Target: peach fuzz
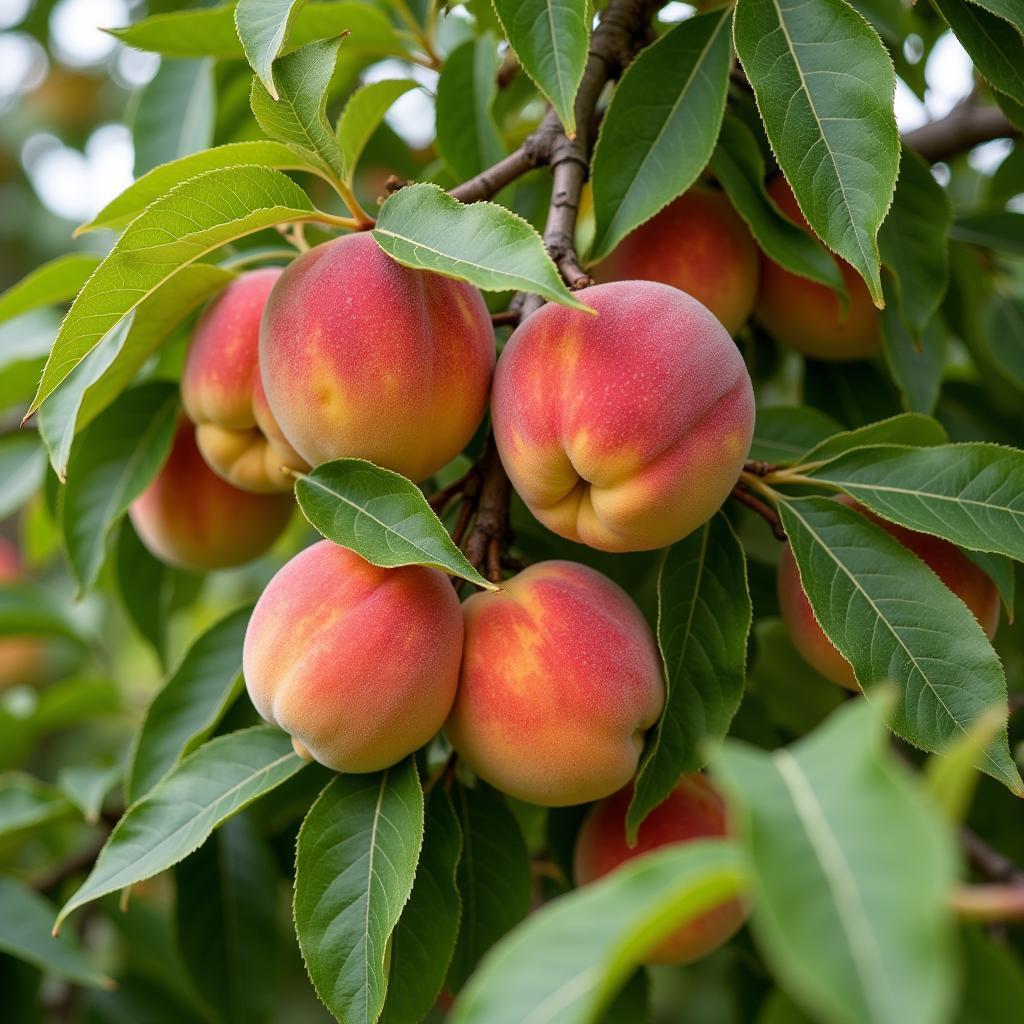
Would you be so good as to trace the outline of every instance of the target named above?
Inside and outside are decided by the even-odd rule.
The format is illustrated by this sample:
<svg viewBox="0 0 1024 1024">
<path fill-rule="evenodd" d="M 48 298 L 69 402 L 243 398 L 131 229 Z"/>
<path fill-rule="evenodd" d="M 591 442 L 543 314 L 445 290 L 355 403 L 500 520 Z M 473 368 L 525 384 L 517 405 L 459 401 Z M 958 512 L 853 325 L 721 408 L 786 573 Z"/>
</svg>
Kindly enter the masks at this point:
<svg viewBox="0 0 1024 1024">
<path fill-rule="evenodd" d="M 494 432 L 502 462 L 513 484 L 537 519 L 557 534 L 606 551 L 648 550 L 665 546 L 689 534 L 718 510 L 738 479 L 752 437 L 755 403 L 750 378 L 740 353 L 722 325 L 697 299 L 661 283 L 633 281 L 600 285 L 579 291 L 578 298 L 599 313 L 596 317 L 552 303 L 539 309 L 515 330 L 498 361 L 492 404 Z"/>
<path fill-rule="evenodd" d="M 578 885 L 584 885 L 606 875 L 633 858 L 665 846 L 699 839 L 723 837 L 729 835 L 724 802 L 706 777 L 699 774 L 683 775 L 667 799 L 651 811 L 639 828 L 636 845 L 631 848 L 626 841 L 626 815 L 632 795 L 632 785 L 597 804 L 588 812 L 577 838 L 574 859 L 575 880 Z M 645 962 L 653 964 L 687 964 L 720 947 L 740 929 L 745 917 L 743 906 L 737 900 L 731 900 L 703 913 L 661 942 L 646 958 Z"/>
<path fill-rule="evenodd" d="M 838 263 L 850 301 L 844 315 L 839 299 L 831 289 L 789 272 L 763 255 L 761 267 L 761 282 L 755 312 L 758 320 L 776 340 L 814 358 L 833 361 L 846 361 L 869 357 L 881 349 L 880 319 L 863 279 L 849 264 L 839 258 Z M 810 230 L 787 183 L 780 175 L 768 183 L 768 191 L 784 214 L 805 230 Z"/>
<path fill-rule="evenodd" d="M 479 292 L 467 284 L 432 273 L 406 269 L 384 253 L 369 234 L 352 234 L 325 243 L 300 256 L 285 270 L 268 299 L 260 334 L 260 365 L 269 407 L 291 445 L 312 465 L 343 456 L 365 458 L 419 482 L 454 458 L 472 437 L 485 412 L 496 353 L 489 313 Z"/>
<path fill-rule="evenodd" d="M 746 226 L 722 191 L 704 186 L 695 186 L 628 235 L 595 270 L 595 278 L 602 282 L 637 279 L 661 282 L 684 291 L 705 305 L 733 335 L 751 315 L 758 291 L 759 251 Z"/>
<path fill-rule="evenodd" d="M 276 267 L 247 272 L 234 281 L 207 307 L 194 330 L 182 377 L 182 400 L 189 418 L 196 424 L 197 444 L 209 466 L 227 481 L 244 490 L 263 493 L 290 491 L 294 481 L 284 469 L 303 470 L 309 468 L 284 438 L 271 415 L 263 393 L 258 360 L 260 323 L 266 299 L 282 272 Z"/>
<path fill-rule="evenodd" d="M 351 551 L 323 540 L 300 552 L 273 577 L 256 605 L 245 636 L 242 668 L 250 697 L 260 716 L 290 733 L 297 751 L 337 771 L 364 773 L 387 768 L 424 745 L 441 729 L 455 698 L 463 640 L 463 624 L 459 603 L 447 575 L 422 565 L 387 569 L 375 567 Z"/>
<path fill-rule="evenodd" d="M 567 561 L 548 561 L 533 565 L 505 583 L 501 592 L 473 594 L 463 605 L 466 634 L 458 694 L 445 730 L 458 754 L 481 778 L 516 798 L 550 807 L 577 804 L 604 797 L 625 784 L 635 774 L 646 731 L 656 722 L 665 700 L 662 666 L 651 630 L 633 600 L 611 580 L 589 567 Z"/>
<path fill-rule="evenodd" d="M 11 635 L 0 638 L 0 689 L 33 681 L 42 668 L 43 644 L 39 637 L 24 635 Z M 0 536 L 0 585 L 18 583 L 24 579 L 20 555 L 15 545 L 5 537 Z"/>
<path fill-rule="evenodd" d="M 178 427 L 169 457 L 154 481 L 131 505 L 129 514 L 140 539 L 153 554 L 166 563 L 194 571 L 203 571 L 240 565 L 260 555 L 275 541 L 289 521 L 294 503 L 290 494 L 258 494 L 238 489 L 225 481 L 210 469 L 197 448 L 191 424 L 183 418 Z"/>
<path fill-rule="evenodd" d="M 916 532 L 884 520 L 845 495 L 835 499 L 856 510 L 883 529 L 927 564 L 946 586 L 964 602 L 990 638 L 995 635 L 1000 619 L 1000 601 L 996 587 L 989 577 L 954 545 L 940 538 Z M 781 614 L 792 642 L 803 658 L 825 678 L 854 692 L 860 691 L 852 666 L 838 651 L 820 627 L 800 582 L 799 573 L 790 548 L 787 544 L 781 556 L 777 577 L 777 585 Z"/>
</svg>

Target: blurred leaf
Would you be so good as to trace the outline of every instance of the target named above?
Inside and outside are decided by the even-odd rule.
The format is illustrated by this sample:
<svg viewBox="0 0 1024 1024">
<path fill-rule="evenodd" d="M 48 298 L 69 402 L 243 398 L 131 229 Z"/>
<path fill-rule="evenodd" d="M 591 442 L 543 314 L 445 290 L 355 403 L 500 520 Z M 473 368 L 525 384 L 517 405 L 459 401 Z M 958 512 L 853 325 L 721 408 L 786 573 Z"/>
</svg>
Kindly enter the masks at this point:
<svg viewBox="0 0 1024 1024">
<path fill-rule="evenodd" d="M 1019 33 L 1024 37 L 1024 11 L 1015 0 L 969 0 L 972 2 L 1007 21 L 1016 28 Z"/>
<path fill-rule="evenodd" d="M 180 763 L 139 802 L 131 806 L 115 827 L 85 882 L 62 908 L 54 925 L 58 928 L 71 912 L 91 901 L 151 877 L 179 862 L 201 846 L 215 828 L 299 771 L 306 763 L 293 751 L 290 736 L 274 728 L 258 726 L 212 739 Z"/>
<path fill-rule="evenodd" d="M 722 10 L 684 20 L 643 51 L 627 68 L 604 116 L 592 160 L 595 233 L 587 261 L 597 262 L 605 257 L 629 233 L 690 187 L 710 159 L 724 112 L 731 51 L 729 33 L 732 11 Z"/>
<path fill-rule="evenodd" d="M 955 992 L 955 962 L 948 894 L 954 882 L 955 860 L 951 837 L 939 821 L 933 807 L 893 760 L 884 745 L 884 723 L 891 702 L 851 701 L 814 732 L 790 748 L 769 753 L 729 740 L 715 759 L 715 773 L 725 784 L 754 885 L 752 927 L 766 961 L 786 988 L 820 1018 L 840 1024 L 937 1024 L 947 1020 Z"/>
<path fill-rule="evenodd" d="M 891 299 L 881 315 L 885 357 L 894 381 L 902 393 L 904 406 L 912 411 L 929 414 L 933 412 L 939 398 L 947 350 L 946 330 L 940 317 L 936 316 L 926 325 L 920 337 L 916 339 L 907 329 L 902 314 L 902 302 Z"/>
<path fill-rule="evenodd" d="M 81 644 L 86 642 L 85 633 L 63 604 L 50 592 L 37 584 L 26 582 L 0 583 L 0 636 L 25 635 L 64 637 Z"/>
<path fill-rule="evenodd" d="M 0 837 L 5 838 L 27 830 L 31 831 L 50 822 L 66 819 L 73 813 L 72 806 L 58 789 L 27 774 L 12 773 L 0 776 Z"/>
<path fill-rule="evenodd" d="M 1018 1024 L 1021 1006 L 1024 1006 L 1024 970 L 1019 957 L 1009 944 L 995 940 L 978 927 L 965 927 L 960 934 L 964 958 L 964 990 L 956 1024 Z"/>
<path fill-rule="evenodd" d="M 494 203 L 482 202 L 464 205 L 436 185 L 421 183 L 403 188 L 389 197 L 380 210 L 373 236 L 382 249 L 399 263 L 412 268 L 431 271 L 466 281 L 485 291 L 523 290 L 574 308 L 590 312 L 566 287 L 535 229 L 516 214 Z"/>
<path fill-rule="evenodd" d="M 58 776 L 58 785 L 65 795 L 82 814 L 86 821 L 94 825 L 99 819 L 101 810 L 106 797 L 123 775 L 123 768 L 119 765 L 106 766 L 94 765 L 70 765 L 60 769 Z"/>
<path fill-rule="evenodd" d="M 587 59 L 589 35 L 587 0 L 494 0 L 494 7 L 503 31 L 526 73 L 552 105 L 567 133 L 571 136 L 576 132 L 574 103 Z"/>
<path fill-rule="evenodd" d="M 104 560 L 107 537 L 111 528 L 156 475 L 169 453 L 178 415 L 179 403 L 177 386 L 173 382 L 157 381 L 138 386 L 123 394 L 81 434 L 71 453 L 61 512 L 63 533 L 69 561 L 81 592 L 89 590 L 96 581 Z"/>
<path fill-rule="evenodd" d="M 517 1024 L 527 1021 L 556 1021 L 560 1024 L 582 1024 L 593 1021 L 645 955 L 675 929 L 738 894 L 744 877 L 732 844 L 722 840 L 698 840 L 660 850 L 631 861 L 606 877 L 547 904 L 495 948 L 460 996 L 451 1017 L 453 1024 Z"/>
<path fill-rule="evenodd" d="M 348 100 L 337 124 L 337 137 L 341 151 L 345 182 L 351 186 L 360 156 L 380 124 L 389 108 L 406 92 L 419 87 L 416 81 L 404 79 L 390 79 L 375 82 L 362 86 Z"/>
<path fill-rule="evenodd" d="M 757 408 L 755 428 L 749 458 L 776 464 L 797 462 L 809 450 L 842 429 L 840 425 L 822 412 L 810 407 L 767 406 Z"/>
<path fill-rule="evenodd" d="M 764 3 L 759 0 L 737 0 L 734 33 L 736 49 L 754 91 L 773 151 L 805 217 L 817 235 L 862 275 L 877 305 L 883 304 L 877 234 L 892 200 L 899 165 L 899 140 L 893 112 L 895 77 L 892 62 L 874 30 L 842 0 L 818 0 L 814 5 L 795 0 Z"/>
<path fill-rule="evenodd" d="M 1024 391 L 1024 344 L 1020 343 L 1024 335 L 1024 298 L 994 295 L 988 306 L 988 317 L 982 337 L 986 351 L 997 367 L 1018 389 Z"/>
<path fill-rule="evenodd" d="M 820 462 L 832 459 L 847 451 L 868 446 L 884 444 L 897 444 L 915 447 L 928 447 L 948 443 L 946 431 L 939 422 L 930 416 L 917 413 L 904 413 L 856 429 L 835 434 L 822 441 L 803 454 L 799 461 L 803 464 Z"/>
<path fill-rule="evenodd" d="M 171 676 L 152 700 L 134 743 L 126 781 L 127 800 L 130 805 L 147 793 L 187 755 L 196 749 L 212 732 L 227 710 L 242 691 L 242 647 L 252 607 L 244 607 L 224 617 L 194 641 Z"/>
<path fill-rule="evenodd" d="M 752 612 L 743 547 L 724 514 L 718 513 L 701 527 L 668 549 L 659 576 L 658 640 L 667 678 L 665 707 L 644 751 L 627 817 L 627 834 L 632 840 L 646 815 L 670 794 L 682 774 L 704 766 L 708 745 L 724 738 L 742 697 Z"/>
<path fill-rule="evenodd" d="M 55 938 L 50 935 L 54 909 L 50 903 L 22 882 L 10 876 L 0 876 L 0 950 L 75 983 L 91 987 L 113 988 L 112 980 L 94 968 L 78 944 L 68 934 Z"/>
<path fill-rule="evenodd" d="M 239 0 L 235 9 L 235 23 L 240 41 L 249 63 L 273 100 L 277 101 L 279 97 L 274 80 L 273 67 L 274 61 L 283 48 L 295 18 L 306 0 Z"/>
<path fill-rule="evenodd" d="M 0 492 L 0 520 L 5 519 L 21 507 L 41 487 L 46 469 L 46 454 L 38 435 L 30 431 L 21 431 L 0 438 L 0 480 L 4 481 Z"/>
<path fill-rule="evenodd" d="M 323 464 L 297 480 L 295 490 L 300 509 L 314 528 L 331 541 L 354 551 L 373 564 L 387 568 L 415 564 L 431 566 L 490 590 L 499 589 L 475 570 L 455 544 L 419 489 L 403 476 L 362 459 L 337 459 Z"/>
<path fill-rule="evenodd" d="M 850 428 L 862 426 L 893 416 L 901 411 L 898 393 L 887 375 L 872 362 L 834 363 L 806 359 L 804 367 L 804 402 L 824 411 Z"/>
<path fill-rule="evenodd" d="M 0 323 L 14 318 L 35 309 L 71 300 L 100 263 L 100 257 L 90 253 L 71 253 L 52 260 L 33 270 L 0 295 Z"/>
<path fill-rule="evenodd" d="M 965 550 L 964 554 L 990 577 L 999 592 L 1002 603 L 1010 622 L 1014 622 L 1015 596 L 1015 565 L 1014 561 L 1003 555 L 975 551 Z"/>
<path fill-rule="evenodd" d="M 651 998 L 649 976 L 645 967 L 641 966 L 637 969 L 600 1016 L 598 1024 L 651 1024 Z"/>
<path fill-rule="evenodd" d="M 757 1019 L 757 1024 L 815 1024 L 814 1020 L 806 1015 L 781 989 L 775 989 L 765 1001 Z"/>
<path fill-rule="evenodd" d="M 891 727 L 900 736 L 926 751 L 944 750 L 993 707 L 1006 706 L 1006 683 L 1001 664 L 979 624 L 961 600 L 950 592 L 932 570 L 893 537 L 858 512 L 823 497 L 784 500 L 778 506 L 807 598 L 822 629 L 853 667 L 859 684 L 869 694 L 881 684 L 896 683 L 900 696 Z M 1009 754 L 1005 729 L 978 766 L 1021 796 L 1024 786 Z"/>
<path fill-rule="evenodd" d="M 933 3 L 971 58 L 978 73 L 995 89 L 1006 94 L 1019 103 L 1024 103 L 1024 36 L 1007 22 L 974 4 L 959 0 L 933 0 Z"/>
<path fill-rule="evenodd" d="M 1024 255 L 1024 213 L 1005 210 L 1001 211 L 977 213 L 958 217 L 950 231 L 951 236 L 959 241 L 1016 255 Z M 1024 58 L 1024 44 L 1022 44 L 1022 58 Z"/>
<path fill-rule="evenodd" d="M 153 556 L 139 538 L 129 517 L 122 517 L 117 539 L 114 570 L 116 583 L 124 611 L 141 636 L 150 644 L 164 668 L 166 658 L 166 634 L 174 583 L 178 571 Z"/>
<path fill-rule="evenodd" d="M 1001 206 L 1024 191 L 1024 147 L 1017 142 L 986 183 L 985 195 L 989 202 Z"/>
<path fill-rule="evenodd" d="M 414 758 L 381 772 L 362 775 L 340 775 L 323 790 L 304 820 L 297 842 L 294 905 L 295 926 L 306 967 L 318 995 L 334 1016 L 348 1024 L 375 1024 L 384 1005 L 387 983 L 385 964 L 388 943 L 412 889 L 423 838 L 424 802 Z"/>
</svg>

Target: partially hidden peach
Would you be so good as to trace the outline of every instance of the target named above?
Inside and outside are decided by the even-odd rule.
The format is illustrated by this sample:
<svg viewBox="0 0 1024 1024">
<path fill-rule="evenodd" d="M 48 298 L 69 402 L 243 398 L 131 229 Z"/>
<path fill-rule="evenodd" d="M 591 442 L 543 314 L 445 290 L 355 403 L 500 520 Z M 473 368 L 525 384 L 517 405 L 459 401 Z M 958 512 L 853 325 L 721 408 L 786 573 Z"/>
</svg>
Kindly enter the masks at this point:
<svg viewBox="0 0 1024 1024">
<path fill-rule="evenodd" d="M 750 378 L 740 353 L 722 324 L 696 299 L 670 286 L 645 280 L 603 284 L 578 292 L 579 299 L 598 312 L 596 316 L 550 303 L 517 327 L 497 362 L 492 409 L 495 436 L 501 459 L 513 484 L 537 519 L 557 534 L 606 551 L 648 550 L 668 545 L 692 532 L 718 510 L 740 475 L 753 431 L 754 401 Z"/>
<path fill-rule="evenodd" d="M 11 635 L 0 638 L 0 689 L 34 681 L 42 669 L 43 645 L 41 639 L 34 636 Z M 20 556 L 17 547 L 5 537 L 0 536 L 0 584 L 21 582 L 25 579 Z"/>
<path fill-rule="evenodd" d="M 910 530 L 882 519 L 844 494 L 835 500 L 855 509 L 883 529 L 927 564 L 950 590 L 964 602 L 990 638 L 994 636 L 999 624 L 1000 602 L 996 587 L 989 577 L 954 545 L 940 538 Z M 852 666 L 838 651 L 821 628 L 801 585 L 799 573 L 789 545 L 783 549 L 777 576 L 777 585 L 781 614 L 795 648 L 814 669 L 831 681 L 855 692 L 860 690 Z"/>
<path fill-rule="evenodd" d="M 584 885 L 610 873 L 633 858 L 665 846 L 706 838 L 722 837 L 729 834 L 724 803 L 708 779 L 699 773 L 682 776 L 670 795 L 648 815 L 639 828 L 636 845 L 630 848 L 626 840 L 626 816 L 632 796 L 632 785 L 597 804 L 588 812 L 577 838 L 574 861 L 575 879 L 578 885 Z M 741 902 L 731 900 L 704 913 L 662 941 L 645 959 L 650 964 L 684 964 L 692 962 L 723 945 L 743 924 L 745 913 Z"/>
<path fill-rule="evenodd" d="M 494 337 L 488 312 L 479 292 L 467 284 L 440 275 L 404 268 L 384 253 L 369 234 L 351 234 L 316 247 L 296 259 L 282 274 L 267 302 L 260 336 L 260 365 L 269 408 L 288 441 L 310 465 L 341 457 L 365 458 L 419 482 L 455 457 L 472 437 L 485 412 L 495 355 Z"/>
<path fill-rule="evenodd" d="M 263 719 L 288 731 L 298 752 L 338 771 L 362 773 L 385 769 L 423 746 L 441 729 L 455 698 L 464 635 L 460 604 L 446 575 L 423 565 L 386 569 L 375 567 L 351 551 L 322 540 L 293 557 L 273 578 L 258 601 L 248 626 L 243 651 L 244 677 L 251 700 Z"/>
<path fill-rule="evenodd" d="M 458 694 L 445 730 L 456 751 L 473 771 L 502 791 L 525 801 L 550 806 L 578 804 L 609 795 L 635 774 L 646 731 L 658 719 L 664 700 L 662 665 L 651 631 L 640 610 L 620 587 L 594 569 L 564 560 L 534 564 L 505 583 L 501 592 L 475 594 L 464 603 L 466 639 Z"/>
<path fill-rule="evenodd" d="M 704 186 L 695 186 L 656 215 L 629 234 L 594 271 L 598 281 L 635 280 L 658 281 L 684 291 L 705 305 L 732 334 L 750 317 L 757 296 L 759 269 L 759 251 L 743 221 L 735 211 L 722 191 Z"/>
<path fill-rule="evenodd" d="M 259 493 L 290 491 L 293 481 L 286 469 L 301 470 L 309 468 L 286 440 L 272 417 L 263 392 L 258 360 L 260 323 L 267 297 L 282 272 L 276 267 L 247 272 L 231 283 L 205 310 L 193 334 L 181 382 L 183 405 L 195 426 L 198 446 L 211 469 L 238 488 Z"/>
<path fill-rule="evenodd" d="M 131 520 L 141 540 L 152 553 L 168 564 L 195 571 L 203 571 L 240 565 L 262 554 L 279 536 L 290 518 L 294 504 L 290 494 L 259 494 L 241 490 L 228 483 L 210 469 L 197 448 L 192 425 L 183 418 L 179 424 L 169 457 L 152 483 L 132 504 L 129 510 Z"/>
<path fill-rule="evenodd" d="M 838 297 L 832 289 L 789 272 L 763 255 L 761 269 L 761 282 L 755 311 L 758 320 L 776 340 L 814 358 L 833 361 L 846 361 L 864 358 L 879 352 L 881 345 L 880 318 L 861 275 L 850 265 L 839 258 L 838 263 L 849 298 L 849 305 L 844 314 Z M 785 179 L 779 175 L 768 184 L 768 191 L 784 214 L 805 230 L 810 230 Z"/>
</svg>

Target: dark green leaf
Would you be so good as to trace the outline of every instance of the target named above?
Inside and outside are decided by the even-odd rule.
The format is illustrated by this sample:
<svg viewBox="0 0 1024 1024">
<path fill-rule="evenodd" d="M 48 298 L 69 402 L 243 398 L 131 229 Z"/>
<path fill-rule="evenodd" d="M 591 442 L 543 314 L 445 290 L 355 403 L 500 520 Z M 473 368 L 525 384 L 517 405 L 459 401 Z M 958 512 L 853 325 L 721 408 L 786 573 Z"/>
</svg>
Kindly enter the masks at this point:
<svg viewBox="0 0 1024 1024">
<path fill-rule="evenodd" d="M 951 236 L 957 240 L 986 248 L 991 248 L 1017 256 L 1024 255 L 1024 213 L 1009 211 L 996 211 L 970 214 L 958 218 L 950 231 Z"/>
<path fill-rule="evenodd" d="M 1024 298 L 994 295 L 988 307 L 988 315 L 983 336 L 983 344 L 989 356 L 1004 375 L 1009 378 L 1018 389 L 1024 390 L 1024 346 L 1020 343 L 1024 335 Z"/>
<path fill-rule="evenodd" d="M 832 459 L 847 451 L 868 446 L 886 444 L 897 444 L 916 447 L 926 447 L 940 445 L 948 442 L 946 431 L 939 422 L 931 417 L 917 413 L 905 413 L 852 430 L 834 434 L 808 450 L 798 460 L 803 464 L 817 463 Z"/>
<path fill-rule="evenodd" d="M 938 316 L 929 321 L 918 338 L 907 329 L 902 314 L 903 302 L 891 300 L 882 313 L 882 329 L 885 357 L 894 381 L 902 393 L 904 406 L 909 410 L 929 414 L 933 412 L 938 401 L 946 359 L 947 341 L 945 326 Z"/>
<path fill-rule="evenodd" d="M 932 0 L 935 5 L 971 58 L 977 70 L 994 89 L 1006 94 L 1018 103 L 1024 103 L 1024 38 L 1021 33 L 1001 18 L 966 0 Z"/>
<path fill-rule="evenodd" d="M 757 409 L 755 428 L 749 458 L 775 464 L 790 463 L 798 460 L 810 449 L 841 430 L 840 425 L 822 412 L 807 406 L 790 407 L 780 406 L 768 406 Z"/>
<path fill-rule="evenodd" d="M 962 929 L 961 941 L 964 957 L 964 990 L 956 1024 L 1017 1024 L 1021 1006 L 1024 1006 L 1024 971 L 1019 956 L 1009 944 L 996 941 L 976 926 Z"/>
<path fill-rule="evenodd" d="M 1014 620 L 1015 598 L 1015 562 L 1006 556 L 984 552 L 965 550 L 964 554 L 990 577 L 998 590 L 1003 605 L 1010 621 Z"/>
</svg>

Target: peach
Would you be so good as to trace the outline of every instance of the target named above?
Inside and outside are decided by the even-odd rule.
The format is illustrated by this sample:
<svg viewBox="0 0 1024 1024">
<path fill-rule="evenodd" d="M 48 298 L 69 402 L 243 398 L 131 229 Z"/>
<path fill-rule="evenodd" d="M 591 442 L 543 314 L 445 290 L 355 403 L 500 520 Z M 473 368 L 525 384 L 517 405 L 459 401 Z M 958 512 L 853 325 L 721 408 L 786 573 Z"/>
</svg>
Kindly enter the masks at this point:
<svg viewBox="0 0 1024 1024">
<path fill-rule="evenodd" d="M 270 413 L 262 387 L 258 360 L 260 323 L 267 297 L 282 272 L 277 268 L 265 268 L 244 274 L 230 284 L 205 310 L 194 331 L 181 380 L 182 400 L 189 418 L 196 424 L 197 444 L 209 466 L 226 481 L 242 489 L 259 493 L 291 491 L 293 481 L 285 469 L 302 470 L 309 468 L 287 442 Z"/>
<path fill-rule="evenodd" d="M 639 828 L 636 845 L 631 848 L 626 841 L 626 816 L 632 795 L 632 785 L 591 807 L 576 840 L 574 870 L 577 885 L 585 885 L 613 871 L 633 858 L 670 844 L 727 836 L 729 832 L 724 802 L 707 778 L 699 773 L 682 777 L 666 800 L 650 812 Z M 661 942 L 645 959 L 650 964 L 687 964 L 722 946 L 739 930 L 745 918 L 743 906 L 735 899 L 703 913 Z"/>
<path fill-rule="evenodd" d="M 365 458 L 419 482 L 454 458 L 473 436 L 485 412 L 495 355 L 494 337 L 488 312 L 479 292 L 467 284 L 436 274 L 404 268 L 384 253 L 369 234 L 351 234 L 316 247 L 299 257 L 284 271 L 267 300 L 260 336 L 260 365 L 270 411 L 293 447 L 311 465 L 343 456 Z"/>
<path fill-rule="evenodd" d="M 989 577 L 954 545 L 940 538 L 910 530 L 882 519 L 844 494 L 836 500 L 856 510 L 883 529 L 927 564 L 950 590 L 964 602 L 991 639 L 999 625 L 1000 601 L 996 587 Z M 820 627 L 802 587 L 794 557 L 788 544 L 783 550 L 777 574 L 777 586 L 781 613 L 794 646 L 806 661 L 823 676 L 835 683 L 856 692 L 860 690 L 852 666 L 838 651 Z"/>
<path fill-rule="evenodd" d="M 320 541 L 298 554 L 274 576 L 258 601 L 247 629 L 243 652 L 244 676 L 250 697 L 260 716 L 290 733 L 297 751 L 337 771 L 364 773 L 389 767 L 424 745 L 441 729 L 455 698 L 464 634 L 459 602 L 448 578 L 438 570 L 417 565 L 384 570 L 330 541 Z"/>
<path fill-rule="evenodd" d="M 551 303 L 530 316 L 514 331 L 497 364 L 492 405 L 494 432 L 501 459 L 514 486 L 538 520 L 559 535 L 608 551 L 646 550 L 666 546 L 690 533 L 714 514 L 737 481 L 751 440 L 754 416 L 753 390 L 743 359 L 725 328 L 700 302 L 675 288 L 652 281 L 613 282 L 582 290 L 577 297 L 598 312 L 598 317 Z"/>
<path fill-rule="evenodd" d="M 458 694 L 445 730 L 458 754 L 474 772 L 502 791 L 520 799 L 547 806 L 571 805 L 605 797 L 626 783 L 635 774 L 646 731 L 658 719 L 664 700 L 662 665 L 651 630 L 633 600 L 611 580 L 589 567 L 566 561 L 548 561 L 533 565 L 506 582 L 500 592 L 475 594 L 463 604 L 466 636 Z"/>
<path fill-rule="evenodd" d="M 290 494 L 258 494 L 241 490 L 228 483 L 210 469 L 197 448 L 192 425 L 182 417 L 177 430 L 169 457 L 156 478 L 128 509 L 131 520 L 141 540 L 154 555 L 169 564 L 191 570 L 202 571 L 240 565 L 260 555 L 276 540 L 288 522 L 293 508 L 293 500 Z"/>
<path fill-rule="evenodd" d="M 731 334 L 735 333 L 750 316 L 757 296 L 759 268 L 759 252 L 745 224 L 720 190 L 702 186 L 695 186 L 628 235 L 595 270 L 595 277 L 602 282 L 635 279 L 661 282 L 686 292 L 705 305 L 722 323 Z"/>
<path fill-rule="evenodd" d="M 38 637 L 26 635 L 10 635 L 0 638 L 0 689 L 33 681 L 38 675 L 42 666 L 43 645 Z M 21 582 L 24 577 L 20 555 L 15 545 L 5 537 L 0 536 L 0 585 Z"/>
<path fill-rule="evenodd" d="M 850 302 L 844 315 L 839 299 L 831 289 L 789 272 L 762 255 L 760 288 L 755 310 L 758 320 L 776 340 L 814 358 L 835 361 L 846 361 L 864 358 L 879 352 L 881 345 L 880 319 L 864 280 L 851 265 L 840 259 L 839 266 Z M 806 230 L 810 230 L 785 179 L 779 175 L 768 184 L 768 191 L 784 214 Z"/>
</svg>

